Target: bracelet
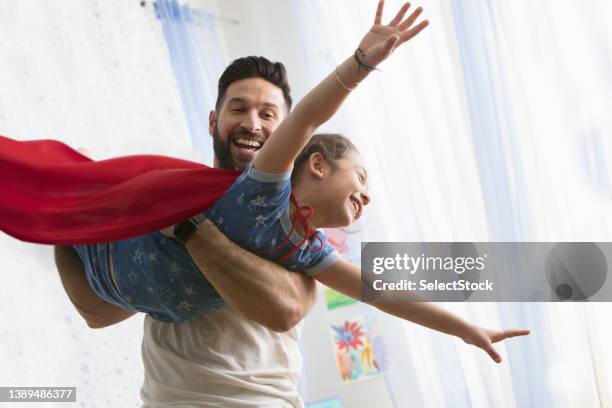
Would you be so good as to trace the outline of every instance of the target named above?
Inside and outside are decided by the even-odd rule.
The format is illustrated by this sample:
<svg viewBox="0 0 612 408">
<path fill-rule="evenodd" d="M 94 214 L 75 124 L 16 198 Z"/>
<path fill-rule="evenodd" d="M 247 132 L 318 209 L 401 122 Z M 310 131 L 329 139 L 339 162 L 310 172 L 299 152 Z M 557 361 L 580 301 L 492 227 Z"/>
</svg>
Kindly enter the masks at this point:
<svg viewBox="0 0 612 408">
<path fill-rule="evenodd" d="M 338 68 L 337 66 L 335 73 L 335 77 L 340 85 L 346 90 L 350 92 L 351 91 L 353 91 L 358 84 L 358 83 L 359 82 L 355 83 L 355 87 L 352 88 L 347 85 L 341 78 L 339 74 Z"/>
<path fill-rule="evenodd" d="M 354 54 L 354 57 L 358 64 L 359 68 L 365 70 L 366 72 L 370 72 L 375 70 L 379 70 L 374 66 L 371 66 L 365 63 L 361 58 L 365 57 L 365 52 L 359 48 L 358 47 Z"/>
</svg>

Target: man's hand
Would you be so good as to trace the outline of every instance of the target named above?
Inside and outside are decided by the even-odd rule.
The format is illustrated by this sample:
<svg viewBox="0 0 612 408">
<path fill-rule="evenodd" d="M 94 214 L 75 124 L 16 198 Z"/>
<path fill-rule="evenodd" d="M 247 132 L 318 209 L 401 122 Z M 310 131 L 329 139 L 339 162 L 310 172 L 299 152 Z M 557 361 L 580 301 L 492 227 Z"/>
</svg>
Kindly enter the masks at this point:
<svg viewBox="0 0 612 408">
<path fill-rule="evenodd" d="M 410 3 L 405 3 L 400 9 L 394 18 L 386 25 L 382 25 L 382 17 L 384 5 L 384 0 L 380 0 L 377 9 L 374 24 L 369 31 L 360 42 L 359 48 L 363 53 L 363 62 L 371 66 L 375 67 L 391 55 L 395 49 L 421 32 L 429 23 L 426 19 L 417 25 L 413 26 L 422 11 L 420 6 L 404 20 L 403 19 L 406 13 L 410 7 Z"/>
<path fill-rule="evenodd" d="M 530 334 L 530 330 L 523 329 L 495 330 L 472 325 L 466 335 L 462 337 L 465 342 L 480 348 L 487 352 L 494 361 L 498 363 L 502 361 L 501 357 L 492 345 L 493 344 L 513 337 L 524 336 Z"/>
<path fill-rule="evenodd" d="M 280 332 L 287 331 L 300 321 L 313 305 L 316 294 L 316 287 L 313 279 L 303 274 L 289 271 L 277 264 L 260 257 L 240 247 L 231 241 L 209 220 L 205 219 L 187 242 L 186 247 L 195 263 L 226 302 L 248 318 L 272 330 Z"/>
<path fill-rule="evenodd" d="M 159 232 L 165 236 L 170 238 L 174 238 L 174 234 L 173 232 L 175 225 L 173 225 L 160 230 Z"/>
</svg>

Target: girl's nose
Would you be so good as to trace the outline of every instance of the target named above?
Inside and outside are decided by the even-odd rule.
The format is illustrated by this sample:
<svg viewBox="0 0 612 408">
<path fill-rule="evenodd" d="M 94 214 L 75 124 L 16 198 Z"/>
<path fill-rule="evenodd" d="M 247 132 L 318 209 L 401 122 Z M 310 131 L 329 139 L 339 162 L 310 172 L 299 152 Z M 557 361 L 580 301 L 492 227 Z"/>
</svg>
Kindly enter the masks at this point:
<svg viewBox="0 0 612 408">
<path fill-rule="evenodd" d="M 371 199 L 368 193 L 366 192 L 362 192 L 361 195 L 362 202 L 364 206 L 369 204 L 371 200 Z"/>
</svg>

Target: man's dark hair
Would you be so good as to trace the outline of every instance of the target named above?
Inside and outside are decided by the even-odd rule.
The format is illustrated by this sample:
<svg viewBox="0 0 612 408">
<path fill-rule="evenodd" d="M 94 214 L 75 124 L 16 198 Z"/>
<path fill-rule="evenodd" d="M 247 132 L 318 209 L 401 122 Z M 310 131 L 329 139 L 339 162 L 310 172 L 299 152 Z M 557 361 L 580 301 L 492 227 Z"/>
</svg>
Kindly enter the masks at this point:
<svg viewBox="0 0 612 408">
<path fill-rule="evenodd" d="M 254 78 L 261 78 L 273 84 L 282 90 L 287 109 L 289 112 L 292 105 L 292 99 L 290 95 L 290 89 L 285 68 L 283 64 L 279 62 L 273 63 L 264 57 L 252 56 L 237 59 L 228 66 L 220 77 L 218 85 L 218 94 L 215 109 L 219 111 L 227 90 L 232 83 L 243 79 Z"/>
</svg>

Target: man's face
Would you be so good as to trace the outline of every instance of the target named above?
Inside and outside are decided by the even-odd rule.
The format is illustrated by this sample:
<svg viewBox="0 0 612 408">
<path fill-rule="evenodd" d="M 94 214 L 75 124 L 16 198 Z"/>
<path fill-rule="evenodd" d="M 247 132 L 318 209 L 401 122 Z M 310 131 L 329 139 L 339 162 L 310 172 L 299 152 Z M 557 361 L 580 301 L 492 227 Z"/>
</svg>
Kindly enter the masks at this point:
<svg viewBox="0 0 612 408">
<path fill-rule="evenodd" d="M 209 118 L 209 131 L 212 136 L 215 154 L 215 167 L 235 169 L 242 169 L 250 163 L 274 130 L 287 115 L 287 111 L 282 91 L 281 89 L 269 82 L 260 78 L 250 78 L 233 82 L 228 88 L 218 112 L 211 111 Z"/>
</svg>

